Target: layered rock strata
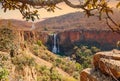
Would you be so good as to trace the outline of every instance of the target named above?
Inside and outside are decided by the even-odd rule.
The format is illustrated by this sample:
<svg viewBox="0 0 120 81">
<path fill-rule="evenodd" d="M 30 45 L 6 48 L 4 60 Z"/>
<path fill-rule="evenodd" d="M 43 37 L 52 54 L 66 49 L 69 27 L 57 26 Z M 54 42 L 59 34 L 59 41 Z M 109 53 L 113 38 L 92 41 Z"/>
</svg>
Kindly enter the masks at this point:
<svg viewBox="0 0 120 81">
<path fill-rule="evenodd" d="M 116 50 L 111 50 L 113 51 L 104 52 L 100 52 L 95 54 L 93 58 L 93 63 L 94 67 L 92 68 L 88 68 L 84 70 L 81 72 L 81 76 L 79 77 L 81 77 L 81 81 L 89 81 L 87 80 L 92 81 L 120 81 L 120 51 Z"/>
</svg>

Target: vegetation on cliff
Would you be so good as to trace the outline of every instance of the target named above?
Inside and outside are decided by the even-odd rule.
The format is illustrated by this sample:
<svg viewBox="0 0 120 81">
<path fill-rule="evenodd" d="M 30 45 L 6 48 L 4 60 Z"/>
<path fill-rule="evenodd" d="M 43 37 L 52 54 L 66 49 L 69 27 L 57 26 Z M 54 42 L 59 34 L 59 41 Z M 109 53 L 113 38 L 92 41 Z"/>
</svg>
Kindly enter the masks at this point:
<svg viewBox="0 0 120 81">
<path fill-rule="evenodd" d="M 1 33 L 0 34 L 2 36 L 1 39 L 2 40 L 0 46 L 1 46 L 0 55 L 0 80 L 3 81 L 9 80 L 10 81 L 16 81 L 20 80 L 27 81 L 77 81 L 75 80 L 79 79 L 79 74 L 75 76 L 74 77 L 73 73 L 76 69 L 77 68 L 73 69 L 72 66 L 69 64 L 71 63 L 74 67 L 75 65 L 76 64 L 71 61 L 69 61 L 66 63 L 67 60 L 66 59 L 59 56 L 55 55 L 49 51 L 47 49 L 42 43 L 40 40 L 39 40 L 35 42 L 31 40 L 27 40 L 21 43 L 22 42 L 18 42 L 15 40 L 19 38 L 18 37 L 14 37 L 16 34 L 16 32 L 14 36 L 12 30 L 7 28 L 2 28 L 4 29 L 0 29 Z M 8 47 L 6 46 L 10 44 L 12 46 Z M 13 46 L 17 46 L 17 50 L 16 48 L 13 48 Z M 64 67 L 62 67 L 62 62 L 64 65 Z M 68 66 L 66 65 L 70 65 L 70 69 Z M 6 32 L 9 31 L 11 32 Z M 7 42 L 5 41 L 8 40 Z M 13 37 L 15 38 L 12 38 Z M 5 39 L 2 39 L 3 38 Z"/>
<path fill-rule="evenodd" d="M 14 50 L 13 45 L 14 47 L 13 43 L 14 45 L 13 40 L 15 35 L 13 34 L 15 33 L 11 32 L 13 31 L 5 27 L 4 27 L 0 29 L 0 50 L 3 50 L 1 51 L 6 50 L 11 50 L 13 48 Z"/>
<path fill-rule="evenodd" d="M 6 80 L 6 76 L 9 81 L 10 79 L 14 81 L 14 79 L 17 80 L 26 80 L 30 79 L 34 81 L 55 81 L 75 81 L 80 79 L 79 76 L 80 76 L 79 74 L 81 70 L 90 66 L 86 66 L 86 62 L 90 62 L 90 58 L 86 59 L 85 60 L 86 56 L 91 57 L 90 55 L 92 55 L 89 49 L 85 46 L 84 46 L 80 48 L 74 49 L 76 50 L 75 55 L 77 56 L 73 59 L 72 59 L 69 57 L 67 57 L 56 55 L 47 50 L 47 47 L 44 46 L 40 40 L 32 41 L 34 40 L 27 40 L 21 43 L 22 42 L 17 42 L 17 40 L 15 40 L 19 37 L 13 37 L 17 35 L 16 34 L 15 32 L 13 36 L 13 32 L 11 29 L 7 28 L 2 28 L 4 29 L 0 29 L 2 31 L 0 32 L 4 32 L 4 33 L 0 33 L 0 35 L 4 38 L 3 41 L 8 40 L 8 42 L 2 42 L 1 40 L 1 47 L 6 47 L 3 45 L 8 45 L 10 42 L 11 46 L 11 47 L 2 49 L 1 50 L 0 55 L 1 53 L 1 63 L 4 67 L 7 70 L 2 70 L 6 72 L 5 73 L 3 72 L 2 76 L 5 76 L 4 80 L 5 78 Z M 77 63 L 79 61 L 75 60 L 79 58 L 80 60 L 85 62 L 81 62 Z M 80 51 L 82 51 L 82 54 L 84 55 L 81 55 Z M 62 76 L 64 75 L 67 75 L 67 77 Z M 17 49 L 15 48 L 12 47 L 16 47 L 17 47 Z M 95 50 L 92 52 L 96 52 Z M 9 31 L 11 32 L 6 32 Z M 5 44 L 2 44 L 3 43 Z M 2 52 L 3 51 L 5 52 Z"/>
<path fill-rule="evenodd" d="M 64 57 L 57 55 L 50 54 L 47 50 L 46 52 L 46 47 L 42 48 L 44 47 L 41 47 L 41 43 L 40 45 L 37 41 L 37 43 L 33 45 L 31 49 L 33 51 L 33 55 L 34 54 L 39 57 L 53 64 L 54 67 L 56 67 L 60 68 L 64 71 L 68 73 L 69 75 L 75 77 L 73 78 L 79 79 L 79 73 L 82 69 L 82 66 L 74 61 L 70 60 L 70 58 L 68 57 Z"/>
</svg>

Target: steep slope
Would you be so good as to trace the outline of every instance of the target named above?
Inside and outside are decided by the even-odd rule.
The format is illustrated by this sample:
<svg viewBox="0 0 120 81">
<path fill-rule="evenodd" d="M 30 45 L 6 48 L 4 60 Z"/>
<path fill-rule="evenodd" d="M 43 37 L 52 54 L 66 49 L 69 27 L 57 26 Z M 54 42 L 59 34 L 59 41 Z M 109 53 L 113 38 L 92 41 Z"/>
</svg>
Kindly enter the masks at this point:
<svg viewBox="0 0 120 81">
<path fill-rule="evenodd" d="M 31 53 L 29 49 L 25 51 L 27 52 L 27 54 L 34 58 L 36 62 L 37 63 L 42 66 L 48 66 L 46 67 L 50 68 L 54 65 L 53 64 L 47 61 L 45 61 L 45 60 L 38 57 Z M 65 72 L 61 69 L 57 67 L 56 66 L 56 70 L 59 71 L 57 72 L 64 76 L 71 76 L 69 74 Z M 54 54 L 52 53 L 47 50 L 46 50 L 42 52 L 45 52 L 46 51 L 51 54 L 52 55 Z M 55 54 L 54 56 L 56 57 Z"/>
<path fill-rule="evenodd" d="M 34 55 L 29 51 L 31 50 L 26 49 L 24 52 L 26 52 L 22 55 L 20 54 L 12 58 L 11 58 L 9 53 L 0 51 L 0 56 L 2 56 L 1 59 L 3 60 L 0 60 L 1 61 L 0 64 L 2 63 L 2 66 L 0 66 L 2 68 L 3 66 L 6 70 L 7 71 L 9 72 L 8 78 L 6 78 L 10 81 L 17 81 L 21 79 L 21 80 L 26 81 L 26 80 L 29 81 L 43 81 L 41 80 L 37 80 L 37 75 L 38 77 L 39 72 L 37 72 L 37 66 L 43 67 L 44 66 L 50 69 L 53 67 L 53 64 L 42 59 Z M 70 76 L 69 74 L 65 72 L 61 69 L 57 67 L 53 68 L 60 74 L 59 76 L 63 75 L 62 76 L 70 77 Z M 26 62 L 28 61 L 32 62 L 30 63 L 31 65 L 28 64 L 28 66 L 27 63 L 29 62 Z M 24 64 L 18 64 L 21 63 L 24 62 Z M 27 61 L 24 60 L 26 59 L 24 58 L 27 58 L 27 60 Z M 34 65 L 32 64 L 35 63 L 37 65 Z M 22 52 L 24 51 L 20 51 Z M 33 59 L 35 60 L 32 60 Z M 22 78 L 19 78 L 20 77 Z"/>
<path fill-rule="evenodd" d="M 45 47 L 40 39 L 35 38 L 36 36 L 34 31 L 13 30 L 6 28 L 1 28 L 0 31 L 0 36 L 1 36 L 0 40 L 3 40 L 1 41 L 0 42 L 0 68 L 2 69 L 0 72 L 2 71 L 4 72 L 0 75 L 3 76 L 7 77 L 6 78 L 2 77 L 2 79 L 0 76 L 0 80 L 7 79 L 10 81 L 20 81 L 18 80 L 27 81 L 45 81 L 43 80 L 52 81 L 76 81 L 77 78 L 73 78 L 75 72 L 79 73 L 79 70 L 77 70 L 77 65 L 76 67 L 75 62 L 70 61 L 63 57 L 63 58 L 52 53 L 53 52 L 48 51 L 47 47 Z M 79 75 L 76 76 L 79 77 Z M 35 35 L 32 35 L 33 34 Z M 68 65 L 70 66 L 67 66 Z M 67 79 L 69 80 L 66 80 Z"/>
</svg>

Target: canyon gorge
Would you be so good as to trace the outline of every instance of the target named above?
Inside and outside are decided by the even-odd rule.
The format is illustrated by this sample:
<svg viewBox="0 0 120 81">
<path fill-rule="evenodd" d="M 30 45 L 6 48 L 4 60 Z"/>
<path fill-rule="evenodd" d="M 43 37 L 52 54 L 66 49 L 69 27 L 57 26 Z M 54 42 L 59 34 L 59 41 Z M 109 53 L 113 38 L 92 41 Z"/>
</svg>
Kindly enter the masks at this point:
<svg viewBox="0 0 120 81">
<path fill-rule="evenodd" d="M 92 77 L 91 69 L 94 74 L 94 71 L 99 73 L 99 71 L 102 71 L 101 75 L 102 75 L 106 74 L 111 76 L 111 74 L 107 72 L 106 67 L 110 68 L 115 77 L 119 80 L 120 77 L 119 72 L 116 68 L 113 67 L 117 65 L 108 60 L 115 60 L 119 65 L 119 56 L 120 52 L 117 50 L 112 50 L 115 49 L 120 49 L 120 47 L 117 47 L 117 42 L 120 41 L 120 34 L 114 32 L 109 29 L 106 24 L 104 19 L 100 21 L 99 22 L 97 17 L 90 17 L 87 21 L 87 18 L 80 12 L 74 12 L 76 13 L 72 13 L 58 17 L 49 18 L 43 21 L 34 23 L 33 22 L 29 22 L 11 19 L 0 19 L 0 34 L 1 32 L 0 37 L 0 44 L 1 42 L 0 49 L 0 55 L 4 54 L 8 56 L 8 60 L 6 58 L 2 58 L 6 60 L 7 60 L 7 62 L 11 64 L 10 68 L 6 65 L 12 75 L 13 79 L 10 78 L 11 80 L 20 78 L 19 74 L 21 74 L 24 80 L 22 81 L 45 81 L 43 80 L 39 80 L 42 78 L 48 79 L 49 77 L 49 81 L 52 81 L 51 78 L 52 74 L 54 65 L 59 74 L 57 76 L 53 77 L 52 78 L 53 80 L 57 77 L 57 81 L 59 81 L 58 79 L 60 79 L 59 75 L 60 74 L 64 76 L 72 77 L 73 80 L 62 80 L 65 81 L 77 81 L 81 79 L 81 81 L 93 80 L 98 81 L 102 81 L 104 80 L 95 80 L 98 79 L 93 75 Z M 13 38 L 14 38 L 12 42 L 17 46 L 15 47 L 10 47 L 10 50 L 6 49 L 8 44 L 4 44 L 9 40 L 3 40 L 8 38 L 9 38 L 9 33 L 11 36 L 10 32 L 14 33 L 12 34 Z M 99 48 L 102 51 L 107 51 L 109 52 L 101 52 L 97 53 L 92 50 L 92 46 Z M 104 64 L 104 61 L 109 64 L 114 65 L 110 67 L 109 67 Z M 95 67 L 91 67 L 91 60 L 93 56 L 92 66 L 93 64 L 94 66 Z M 47 66 L 45 67 L 38 68 L 38 64 L 39 66 L 44 65 Z M 85 69 L 87 70 L 82 70 L 87 67 L 90 66 L 91 68 Z M 17 48 L 17 51 L 14 56 L 14 50 L 16 50 Z M 4 45 L 6 45 L 5 51 L 1 49 L 4 49 Z M 49 68 L 49 72 L 45 72 L 48 71 L 47 67 Z M 16 71 L 17 75 L 16 76 L 14 71 Z M 2 31 L 2 29 L 6 31 L 8 32 L 6 32 Z M 31 67 L 32 62 L 33 63 L 33 67 Z M 99 62 L 100 66 L 97 64 Z M 107 77 L 106 75 L 102 77 Z M 108 77 L 108 79 L 111 79 L 111 78 Z M 41 72 L 45 70 L 43 73 Z M 99 77 L 97 78 L 99 79 L 101 78 Z M 41 76 L 44 75 L 45 73 L 45 76 Z M 113 81 L 114 76 L 112 79 Z M 74 55 L 74 57 L 71 56 Z M 113 71 L 114 69 L 115 73 Z M 81 76 L 80 74 L 81 71 Z M 85 77 L 86 79 L 83 78 Z"/>
<path fill-rule="evenodd" d="M 70 30 L 68 31 L 60 32 L 56 34 L 56 38 L 57 40 L 55 44 L 56 44 L 58 48 L 59 45 L 60 51 L 60 52 L 64 53 L 65 52 L 69 51 L 69 50 L 74 48 L 75 45 L 82 45 L 95 46 L 101 48 L 103 50 L 111 50 L 115 48 L 117 48 L 117 44 L 116 46 L 117 43 L 120 39 L 120 35 L 111 31 L 103 31 L 87 30 Z M 30 41 L 34 41 L 41 40 L 44 45 L 46 45 L 52 52 L 52 50 L 54 43 L 54 34 L 50 34 L 46 32 L 31 31 L 29 30 L 16 30 L 14 31 L 18 37 L 18 42 Z"/>
</svg>

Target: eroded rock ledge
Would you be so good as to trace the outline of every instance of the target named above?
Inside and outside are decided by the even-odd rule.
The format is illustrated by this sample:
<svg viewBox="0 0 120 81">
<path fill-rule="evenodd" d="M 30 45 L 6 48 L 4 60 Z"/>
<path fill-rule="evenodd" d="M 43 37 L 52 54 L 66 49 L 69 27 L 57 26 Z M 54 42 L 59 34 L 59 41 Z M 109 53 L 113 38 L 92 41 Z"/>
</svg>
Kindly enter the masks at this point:
<svg viewBox="0 0 120 81">
<path fill-rule="evenodd" d="M 81 80 L 82 81 L 120 81 L 120 51 L 118 50 L 111 50 L 113 51 L 104 52 L 100 52 L 95 54 L 93 58 L 93 63 L 94 67 L 92 68 L 88 68 L 82 71 L 80 76 Z"/>
</svg>

